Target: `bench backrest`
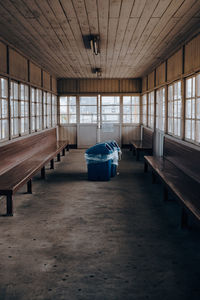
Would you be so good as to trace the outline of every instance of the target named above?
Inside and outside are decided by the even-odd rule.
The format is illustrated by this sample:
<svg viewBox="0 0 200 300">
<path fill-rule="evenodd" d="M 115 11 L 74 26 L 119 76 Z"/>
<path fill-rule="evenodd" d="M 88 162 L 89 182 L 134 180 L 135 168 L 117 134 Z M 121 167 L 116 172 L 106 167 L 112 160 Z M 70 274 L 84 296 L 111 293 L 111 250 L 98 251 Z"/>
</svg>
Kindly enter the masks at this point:
<svg viewBox="0 0 200 300">
<path fill-rule="evenodd" d="M 153 131 L 150 129 L 143 127 L 143 133 L 142 137 L 143 145 L 152 146 L 153 146 Z"/>
<path fill-rule="evenodd" d="M 27 136 L 27 137 L 17 139 L 12 141 L 5 145 L 1 146 L 0 147 L 0 174 L 4 173 L 7 170 L 13 167 L 20 162 L 32 156 L 37 153 L 39 154 L 42 150 L 51 146 L 56 142 L 56 129 L 54 128 L 52 129 L 43 131 L 43 132 Z"/>
<path fill-rule="evenodd" d="M 193 178 L 195 180 L 200 183 L 200 151 L 195 148 L 188 146 L 183 143 L 177 141 L 177 142 L 169 138 L 165 137 L 164 140 L 164 151 L 163 156 L 186 174 Z"/>
</svg>

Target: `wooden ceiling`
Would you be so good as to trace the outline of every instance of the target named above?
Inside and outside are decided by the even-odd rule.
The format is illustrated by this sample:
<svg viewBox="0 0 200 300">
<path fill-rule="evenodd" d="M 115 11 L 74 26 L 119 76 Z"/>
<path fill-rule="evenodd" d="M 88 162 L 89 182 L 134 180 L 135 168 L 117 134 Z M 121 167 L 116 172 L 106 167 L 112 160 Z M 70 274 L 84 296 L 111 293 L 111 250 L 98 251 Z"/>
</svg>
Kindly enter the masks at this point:
<svg viewBox="0 0 200 300">
<path fill-rule="evenodd" d="M 127 78 L 140 77 L 160 62 L 175 48 L 182 43 L 195 31 L 199 30 L 200 20 L 200 0 L 2 0 L 0 4 L 0 32 L 1 36 L 58 78 L 64 77 L 69 78 L 93 78 L 97 76 L 91 73 L 91 68 L 102 68 L 102 78 Z M 100 54 L 96 56 L 89 50 L 84 48 L 82 35 L 100 34 Z"/>
</svg>

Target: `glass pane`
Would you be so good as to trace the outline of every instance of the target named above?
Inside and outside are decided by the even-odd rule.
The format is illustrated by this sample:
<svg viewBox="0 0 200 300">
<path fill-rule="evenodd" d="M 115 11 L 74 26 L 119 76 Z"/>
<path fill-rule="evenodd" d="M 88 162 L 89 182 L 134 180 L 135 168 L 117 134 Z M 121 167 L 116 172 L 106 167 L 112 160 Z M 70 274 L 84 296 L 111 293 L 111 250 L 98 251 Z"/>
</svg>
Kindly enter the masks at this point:
<svg viewBox="0 0 200 300">
<path fill-rule="evenodd" d="M 131 123 L 132 121 L 131 115 L 123 115 L 123 123 Z"/>
<path fill-rule="evenodd" d="M 124 96 L 123 99 L 123 105 L 131 105 L 131 97 L 129 96 Z"/>
<path fill-rule="evenodd" d="M 76 114 L 76 106 L 69 106 L 69 113 L 72 114 Z"/>
<path fill-rule="evenodd" d="M 116 96 L 111 97 L 103 96 L 102 99 L 102 105 L 111 105 L 109 104 L 115 105 L 119 105 L 120 103 L 120 97 Z"/>
<path fill-rule="evenodd" d="M 80 113 L 83 114 L 97 114 L 97 106 L 81 106 L 80 109 Z"/>
<path fill-rule="evenodd" d="M 139 123 L 139 115 L 134 115 L 132 118 L 133 123 Z"/>
<path fill-rule="evenodd" d="M 1 78 L 1 96 L 5 98 L 9 97 L 8 96 L 8 83 L 7 79 Z"/>
<path fill-rule="evenodd" d="M 23 100 L 24 100 L 24 95 L 25 91 L 24 86 L 23 84 L 20 84 L 20 99 Z"/>
<path fill-rule="evenodd" d="M 196 101 L 196 118 L 199 119 L 200 119 L 200 98 L 197 98 Z"/>
<path fill-rule="evenodd" d="M 76 105 L 76 97 L 69 97 L 69 105 Z"/>
<path fill-rule="evenodd" d="M 186 100 L 186 106 L 185 110 L 186 108 L 185 112 L 186 118 L 191 118 L 191 100 Z"/>
<path fill-rule="evenodd" d="M 60 105 L 67 105 L 67 97 L 60 97 Z"/>
<path fill-rule="evenodd" d="M 14 87 L 14 93 L 13 96 L 14 94 L 14 99 L 18 99 L 18 84 L 17 83 L 13 83 Z"/>
<path fill-rule="evenodd" d="M 191 121 L 190 120 L 186 120 L 185 125 L 185 137 L 189 139 L 191 138 Z"/>
<path fill-rule="evenodd" d="M 36 121 L 34 117 L 32 119 L 32 131 L 35 131 L 36 127 L 35 129 L 35 123 Z"/>
<path fill-rule="evenodd" d="M 80 123 L 96 123 L 97 121 L 97 115 L 81 115 L 80 118 Z"/>
<path fill-rule="evenodd" d="M 196 140 L 199 144 L 200 142 L 200 121 L 196 121 Z"/>
<path fill-rule="evenodd" d="M 123 106 L 123 113 L 126 114 L 131 114 L 132 110 L 131 111 L 131 106 Z"/>
<path fill-rule="evenodd" d="M 26 115 L 24 114 L 25 108 L 24 101 L 21 101 L 20 104 L 21 108 L 20 106 L 21 112 L 21 116 L 22 116 Z"/>
<path fill-rule="evenodd" d="M 105 114 L 107 115 L 102 115 L 102 122 L 108 122 L 119 123 L 119 115 L 111 115 Z"/>
<path fill-rule="evenodd" d="M 118 106 L 102 106 L 102 113 L 104 114 L 108 114 L 106 113 L 111 114 L 119 114 L 120 110 L 120 107 Z"/>
<path fill-rule="evenodd" d="M 76 115 L 70 115 L 69 118 L 69 123 L 76 123 Z"/>
<path fill-rule="evenodd" d="M 197 97 L 200 97 L 200 75 L 199 73 L 196 77 L 196 91 Z"/>
<path fill-rule="evenodd" d="M 8 138 L 8 120 L 2 120 L 2 139 L 4 139 Z"/>
<path fill-rule="evenodd" d="M 2 100 L 2 118 L 7 118 L 8 116 L 8 104 L 7 100 Z"/>
<path fill-rule="evenodd" d="M 192 96 L 192 78 L 190 78 L 186 80 L 186 97 L 189 98 Z"/>
<path fill-rule="evenodd" d="M 66 115 L 60 115 L 60 123 L 63 124 L 67 124 L 68 122 L 68 116 Z"/>
<path fill-rule="evenodd" d="M 80 97 L 80 105 L 97 105 L 97 97 Z"/>
<path fill-rule="evenodd" d="M 21 118 L 21 133 L 24 133 L 24 118 Z"/>
</svg>

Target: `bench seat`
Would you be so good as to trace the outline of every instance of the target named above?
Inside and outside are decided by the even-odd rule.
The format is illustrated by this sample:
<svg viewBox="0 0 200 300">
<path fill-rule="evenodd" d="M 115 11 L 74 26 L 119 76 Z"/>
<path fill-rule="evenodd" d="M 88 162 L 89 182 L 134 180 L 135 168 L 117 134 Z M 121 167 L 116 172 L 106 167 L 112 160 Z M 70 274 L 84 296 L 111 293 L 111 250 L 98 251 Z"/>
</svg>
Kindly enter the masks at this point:
<svg viewBox="0 0 200 300">
<path fill-rule="evenodd" d="M 136 154 L 136 160 L 138 161 L 140 156 L 140 152 L 145 152 L 145 154 L 147 154 L 152 155 L 153 149 L 153 134 L 152 130 L 151 130 L 147 128 L 143 128 L 142 140 L 136 141 L 131 141 L 130 145 L 131 149 L 133 152 L 133 154 Z"/>
<path fill-rule="evenodd" d="M 41 149 L 41 145 L 38 145 L 38 152 L 31 150 L 31 146 L 26 152 L 23 159 L 19 157 L 20 159 L 14 163 L 8 163 L 8 167 L 4 166 L 0 173 L 0 195 L 4 195 L 7 196 L 7 215 L 12 216 L 13 214 L 13 201 L 12 197 L 15 192 L 22 186 L 27 183 L 27 191 L 32 194 L 32 177 L 40 171 L 43 178 L 45 177 L 45 165 L 50 162 L 52 170 L 54 167 L 54 159 L 56 155 L 59 162 L 60 158 L 61 151 L 64 156 L 65 154 L 65 149 L 69 150 L 68 147 L 68 142 L 64 141 L 58 141 L 60 142 L 54 141 L 49 144 L 45 143 Z M 46 140 L 46 136 L 40 133 L 40 137 L 41 143 Z M 46 134 L 49 136 L 49 140 L 52 135 L 55 136 L 55 130 Z M 13 148 L 11 143 L 9 146 Z M 26 139 L 31 139 L 31 136 Z M 35 144 L 32 146 L 35 147 Z"/>
<path fill-rule="evenodd" d="M 147 172 L 149 165 L 152 171 L 152 179 L 154 184 L 156 176 L 158 176 L 164 185 L 164 199 L 167 200 L 168 198 L 168 190 L 172 193 L 182 206 L 182 218 L 181 223 L 182 227 L 186 227 L 188 222 L 188 212 L 192 213 L 200 221 L 200 178 L 199 165 L 200 151 L 192 148 L 184 144 L 181 144 L 165 137 L 164 142 L 164 153 L 163 157 L 149 156 L 144 156 L 144 171 Z"/>
</svg>

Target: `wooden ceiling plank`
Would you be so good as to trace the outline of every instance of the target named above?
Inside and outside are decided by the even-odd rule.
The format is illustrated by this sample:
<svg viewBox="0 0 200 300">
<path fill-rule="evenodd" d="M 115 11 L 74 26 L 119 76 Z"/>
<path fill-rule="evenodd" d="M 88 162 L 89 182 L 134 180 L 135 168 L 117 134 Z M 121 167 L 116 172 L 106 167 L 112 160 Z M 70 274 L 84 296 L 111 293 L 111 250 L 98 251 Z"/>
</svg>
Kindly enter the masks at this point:
<svg viewBox="0 0 200 300">
<path fill-rule="evenodd" d="M 55 43 L 57 44 L 57 48 L 59 49 L 62 56 L 62 60 L 65 61 L 65 60 L 68 61 L 68 59 L 65 47 L 64 46 L 62 40 L 64 38 L 64 34 L 58 23 L 56 18 L 50 7 L 48 2 L 46 0 L 42 1 L 35 0 L 35 2 L 39 8 L 40 8 L 41 12 L 45 18 L 48 25 L 46 25 L 48 29 L 46 30 L 51 31 L 53 30 L 55 32 L 56 38 L 54 42 Z M 72 63 L 69 61 L 67 65 L 70 70 L 70 72 L 72 76 L 76 76 Z M 66 66 L 66 63 L 63 64 Z M 50 28 L 49 26 L 50 24 Z"/>
<path fill-rule="evenodd" d="M 72 63 L 72 67 L 77 76 L 84 76 L 84 64 L 83 59 L 79 50 L 76 44 L 76 42 L 72 33 L 71 34 L 71 29 L 68 23 L 68 21 L 60 3 L 58 0 L 48 0 L 49 5 L 62 31 L 62 40 L 61 40 L 63 45 L 66 50 L 67 55 L 69 60 L 71 65 Z M 68 36 L 70 36 L 70 43 L 68 37 Z"/>
<path fill-rule="evenodd" d="M 140 18 L 145 6 L 146 2 L 146 0 L 135 0 L 133 8 L 131 14 L 131 18 Z"/>
<path fill-rule="evenodd" d="M 147 0 L 143 11 L 141 16 L 134 33 L 130 44 L 127 53 L 128 54 L 127 58 L 132 54 L 142 34 L 150 19 L 157 5 L 159 0 Z M 126 62 L 129 62 L 129 58 L 128 61 Z"/>
<path fill-rule="evenodd" d="M 173 0 L 160 0 L 157 7 L 156 8 L 152 16 L 154 18 L 161 18 L 172 1 Z"/>
<path fill-rule="evenodd" d="M 129 19 L 132 9 L 134 2 L 134 0 L 126 0 L 122 2 L 122 6 L 121 7 L 119 20 L 116 38 L 113 57 L 112 63 L 114 67 L 117 63 L 118 58 L 122 47 L 123 42 L 125 38 L 126 31 Z M 115 72 L 115 68 L 113 68 L 113 72 Z M 113 76 L 114 74 L 110 75 Z"/>
<path fill-rule="evenodd" d="M 124 0 L 110 0 L 109 13 L 109 19 L 112 18 L 119 18 L 120 11 L 122 2 Z"/>
<path fill-rule="evenodd" d="M 110 77 L 110 75 L 112 63 L 113 54 L 115 41 L 117 29 L 118 23 L 118 18 L 111 18 L 109 19 L 108 30 L 108 36 L 107 53 L 107 59 L 106 64 L 108 69 L 107 72 L 107 76 Z"/>
<path fill-rule="evenodd" d="M 103 72 L 105 73 L 107 57 L 107 51 L 108 33 L 108 25 L 109 7 L 109 1 L 107 0 L 97 0 L 98 17 L 99 21 L 99 30 L 101 47 L 100 52 L 100 64 Z"/>
</svg>

